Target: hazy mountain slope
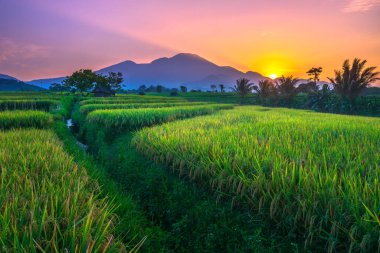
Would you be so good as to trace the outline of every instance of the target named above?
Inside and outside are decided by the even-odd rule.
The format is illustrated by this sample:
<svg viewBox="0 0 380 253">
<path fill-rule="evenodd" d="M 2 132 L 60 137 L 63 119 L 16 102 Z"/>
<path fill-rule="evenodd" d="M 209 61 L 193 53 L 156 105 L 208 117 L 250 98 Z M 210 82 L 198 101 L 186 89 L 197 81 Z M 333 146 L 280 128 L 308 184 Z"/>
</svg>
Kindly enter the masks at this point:
<svg viewBox="0 0 380 253">
<path fill-rule="evenodd" d="M 44 90 L 43 88 L 36 86 L 24 83 L 24 82 L 16 80 L 17 79 L 10 79 L 0 78 L 0 91 L 40 91 Z"/>
<path fill-rule="evenodd" d="M 160 84 L 166 87 L 173 88 L 177 88 L 181 85 L 185 85 L 190 89 L 209 89 L 211 84 L 223 84 L 227 87 L 232 87 L 236 79 L 243 77 L 247 78 L 256 83 L 260 80 L 266 78 L 259 74 L 254 72 L 244 73 L 228 66 L 219 66 L 195 54 L 187 54 L 181 53 L 169 58 L 160 58 L 155 60 L 150 63 L 138 64 L 132 61 L 125 61 L 99 70 L 96 72 L 106 74 L 109 72 L 122 72 L 124 77 L 124 84 L 126 89 L 134 89 L 143 84 L 147 86 Z M 28 83 L 46 88 L 53 83 L 60 82 L 65 78 L 61 78 L 43 79 L 30 81 Z"/>
<path fill-rule="evenodd" d="M 8 75 L 2 74 L 0 74 L 0 78 L 3 79 L 18 80 L 16 78 Z"/>
</svg>

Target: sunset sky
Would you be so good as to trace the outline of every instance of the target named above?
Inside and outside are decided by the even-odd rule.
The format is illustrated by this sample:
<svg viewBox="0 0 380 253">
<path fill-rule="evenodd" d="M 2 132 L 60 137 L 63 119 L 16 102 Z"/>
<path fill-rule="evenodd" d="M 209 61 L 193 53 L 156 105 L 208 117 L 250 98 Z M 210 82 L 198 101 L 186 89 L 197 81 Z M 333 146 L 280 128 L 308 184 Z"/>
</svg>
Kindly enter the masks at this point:
<svg viewBox="0 0 380 253">
<path fill-rule="evenodd" d="M 64 76 L 79 68 L 99 69 L 128 59 L 140 63 L 182 52 L 195 53 L 219 65 L 229 65 L 243 71 L 252 70 L 267 76 L 271 74 L 307 77 L 305 73 L 310 67 L 324 67 L 323 79 L 332 75 L 334 69 L 340 68 L 344 59 L 357 57 L 367 59 L 370 66 L 380 66 L 380 0 L 267 0 L 263 1 L 249 0 L 192 0 L 168 0 L 164 1 L 150 0 L 70 0 L 61 1 L 42 0 L 0 0 L 0 73 L 11 75 L 23 80 L 60 76 Z"/>
</svg>

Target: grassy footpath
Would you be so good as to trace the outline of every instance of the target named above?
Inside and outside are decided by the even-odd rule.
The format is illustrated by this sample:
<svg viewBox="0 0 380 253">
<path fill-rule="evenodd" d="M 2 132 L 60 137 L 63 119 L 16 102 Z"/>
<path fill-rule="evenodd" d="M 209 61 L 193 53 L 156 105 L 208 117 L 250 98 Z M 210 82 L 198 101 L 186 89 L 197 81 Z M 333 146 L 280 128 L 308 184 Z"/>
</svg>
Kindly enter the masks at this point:
<svg viewBox="0 0 380 253">
<path fill-rule="evenodd" d="M 107 196 L 112 199 L 116 206 L 114 212 L 118 218 L 115 224 L 115 234 L 120 238 L 128 245 L 134 245 L 127 250 L 133 250 L 141 246 L 140 250 L 143 252 L 163 252 L 165 242 L 167 239 L 167 234 L 158 227 L 151 224 L 151 223 L 142 213 L 140 209 L 131 198 L 131 194 L 124 189 L 118 182 L 110 178 L 105 167 L 99 164 L 92 156 L 87 154 L 84 150 L 77 145 L 77 140 L 72 134 L 63 122 L 55 122 L 53 129 L 62 141 L 65 149 L 74 159 L 77 164 L 86 168 L 88 174 L 92 179 L 97 181 L 102 186 L 102 196 Z"/>
<path fill-rule="evenodd" d="M 170 113 L 177 116 L 172 119 L 180 118 L 184 115 L 193 116 L 199 115 L 199 106 L 194 106 L 195 110 L 190 107 L 182 108 L 168 108 L 158 109 L 154 108 L 142 110 L 138 109 L 132 110 L 110 111 L 95 111 L 95 113 L 100 112 L 102 117 L 96 125 L 91 118 L 82 118 L 79 122 L 83 124 L 81 128 L 86 130 L 84 137 L 89 145 L 89 149 L 98 160 L 102 162 L 112 180 L 122 187 L 123 191 L 129 193 L 138 204 L 144 212 L 146 217 L 162 229 L 167 236 L 162 243 L 162 252 L 251 252 L 276 251 L 287 248 L 297 248 L 296 244 L 292 245 L 277 235 L 271 237 L 264 229 L 263 217 L 251 215 L 250 209 L 232 209 L 230 205 L 221 199 L 218 205 L 218 199 L 205 189 L 196 184 L 185 181 L 171 174 L 171 172 L 147 160 L 136 152 L 130 144 L 133 132 L 129 132 L 131 123 L 137 128 L 135 122 L 139 123 L 139 127 L 162 122 L 151 118 L 151 115 L 155 117 L 170 117 Z M 206 106 L 207 113 L 214 113 L 214 106 Z M 115 124 L 122 125 L 123 131 L 115 131 Z M 76 107 L 75 117 L 80 118 L 80 108 Z M 155 252 L 147 245 L 146 251 Z M 110 123 L 105 125 L 103 116 Z M 229 106 L 220 108 L 231 108 Z M 158 112 L 162 111 L 162 115 Z"/>
<path fill-rule="evenodd" d="M 296 245 L 292 246 L 279 237 L 268 237 L 263 229 L 264 225 L 262 217 L 252 215 L 249 210 L 243 208 L 239 209 L 232 209 L 229 203 L 222 201 L 218 203 L 215 196 L 197 184 L 188 182 L 179 178 L 166 169 L 146 160 L 146 158 L 137 153 L 135 149 L 129 145 L 132 138 L 132 133 L 127 133 L 117 137 L 111 144 L 104 143 L 96 148 L 98 150 L 97 154 L 103 162 L 112 180 L 122 186 L 124 191 L 129 193 L 144 211 L 146 216 L 155 224 L 167 233 L 168 237 L 163 246 L 163 252 L 277 252 L 286 248 L 291 249 L 297 249 Z"/>
</svg>

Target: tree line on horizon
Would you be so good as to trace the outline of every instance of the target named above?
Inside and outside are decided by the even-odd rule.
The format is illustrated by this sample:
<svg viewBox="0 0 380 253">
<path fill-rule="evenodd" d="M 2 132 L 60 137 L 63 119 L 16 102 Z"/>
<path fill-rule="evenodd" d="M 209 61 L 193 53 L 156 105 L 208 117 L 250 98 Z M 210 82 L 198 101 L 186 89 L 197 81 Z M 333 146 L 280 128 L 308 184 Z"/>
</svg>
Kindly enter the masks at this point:
<svg viewBox="0 0 380 253">
<path fill-rule="evenodd" d="M 376 67 L 366 67 L 367 61 L 355 58 L 351 65 L 349 59 L 345 60 L 341 70 L 335 70 L 335 76 L 327 79 L 331 82 L 332 90 L 327 83 L 320 87 L 318 86 L 319 77 L 322 72 L 322 67 L 312 67 L 307 73 L 310 77 L 309 82 L 298 85 L 300 79 L 292 76 L 283 76 L 273 81 L 267 79 L 259 81 L 258 85 L 251 83 L 250 80 L 243 78 L 237 80 L 233 89 L 241 98 L 241 103 L 243 103 L 245 97 L 249 94 L 255 91 L 261 104 L 265 105 L 280 106 L 286 106 L 290 107 L 296 95 L 300 93 L 304 93 L 308 94 L 309 107 L 314 110 L 326 112 L 333 107 L 339 104 L 343 112 L 353 112 L 355 108 L 355 101 L 360 94 L 373 83 L 380 79 L 380 72 L 376 72 Z"/>
<path fill-rule="evenodd" d="M 349 59 L 345 60 L 341 70 L 335 70 L 333 78 L 328 78 L 332 87 L 325 83 L 321 88 L 318 84 L 320 76 L 324 68 L 320 67 L 314 67 L 306 72 L 310 77 L 308 83 L 299 84 L 300 79 L 292 76 L 283 76 L 272 81 L 268 79 L 262 80 L 256 85 L 246 78 L 237 79 L 232 91 L 240 96 L 240 102 L 243 103 L 247 95 L 256 92 L 260 104 L 268 106 L 284 106 L 291 107 L 294 99 L 299 93 L 306 93 L 308 96 L 308 107 L 314 110 L 321 111 L 330 111 L 338 102 L 340 107 L 345 107 L 340 111 L 349 112 L 354 112 L 356 98 L 367 88 L 379 79 L 380 72 L 376 71 L 376 67 L 366 67 L 367 61 L 355 58 L 351 65 Z M 127 92 L 122 89 L 123 76 L 121 72 L 109 72 L 108 75 L 98 74 L 89 69 L 81 69 L 66 77 L 62 84 L 53 84 L 50 89 L 53 91 L 63 91 L 78 92 L 82 94 L 99 89 L 107 91 L 118 92 Z M 167 88 L 162 85 L 150 86 L 141 85 L 138 89 L 129 91 L 143 95 L 147 92 L 170 92 L 170 95 L 175 96 L 180 92 L 188 92 L 186 85 L 181 85 L 179 89 L 173 88 Z M 211 86 L 211 92 L 217 92 L 219 87 L 219 92 L 226 92 L 226 87 L 222 84 L 217 85 L 213 84 Z M 194 89 L 190 92 L 202 92 Z"/>
</svg>

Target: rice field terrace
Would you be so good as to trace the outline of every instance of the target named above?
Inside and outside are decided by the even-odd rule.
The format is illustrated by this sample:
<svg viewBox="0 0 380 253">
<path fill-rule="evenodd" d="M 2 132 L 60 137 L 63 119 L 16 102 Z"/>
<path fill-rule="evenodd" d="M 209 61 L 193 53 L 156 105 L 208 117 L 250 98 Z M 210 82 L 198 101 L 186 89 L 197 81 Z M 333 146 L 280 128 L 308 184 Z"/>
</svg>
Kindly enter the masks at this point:
<svg viewBox="0 0 380 253">
<path fill-rule="evenodd" d="M 241 107 L 228 111 L 224 111 L 210 116 L 176 122 L 142 130 L 137 133 L 133 141 L 138 150 L 157 162 L 170 166 L 180 174 L 203 182 L 222 196 L 230 196 L 232 202 L 237 202 L 251 206 L 252 210 L 266 215 L 289 233 L 299 233 L 306 247 L 314 248 L 322 244 L 327 251 L 342 250 L 373 252 L 379 250 L 380 228 L 379 218 L 380 206 L 379 164 L 380 134 L 380 119 L 325 114 L 285 109 L 270 109 L 259 107 Z"/>
<path fill-rule="evenodd" d="M 48 130 L 32 130 L 13 130 L 5 132 L 0 132 L 0 152 L 1 172 L 0 195 L 0 238 L 1 252 L 57 252 L 61 251 L 76 252 L 123 251 L 124 246 L 112 237 L 112 228 L 116 219 L 111 212 L 115 207 L 109 200 L 98 198 L 99 186 L 88 178 L 85 171 L 74 163 L 72 158 L 64 152 L 62 144 L 54 133 Z"/>
<path fill-rule="evenodd" d="M 225 109 L 231 109 L 233 106 L 220 104 L 212 105 L 206 105 L 182 106 L 178 106 L 165 108 L 149 108 L 127 109 L 103 110 L 95 110 L 87 115 L 87 120 L 89 124 L 96 124 L 99 126 L 114 130 L 117 129 L 134 130 L 145 126 L 149 126 L 179 119 L 187 118 L 212 113 L 218 110 Z"/>
<path fill-rule="evenodd" d="M 158 108 L 169 107 L 197 105 L 203 105 L 208 104 L 210 103 L 202 102 L 184 102 L 172 103 L 166 102 L 168 103 L 164 103 L 160 102 L 162 103 L 131 103 L 109 104 L 87 104 L 80 107 L 80 112 L 83 114 L 87 114 L 90 112 L 97 110 L 105 110 L 124 109 L 128 109 L 147 108 Z"/>
<path fill-rule="evenodd" d="M 53 122 L 53 116 L 48 113 L 40 111 L 33 111 L 27 110 L 25 111 L 0 111 L 0 129 L 4 130 L 4 129 L 29 127 L 40 128 L 49 127 Z"/>
<path fill-rule="evenodd" d="M 27 93 L 0 93 L 0 252 L 11 252 L 339 252 L 380 252 L 380 118 L 316 113 L 312 111 L 254 106 L 238 106 L 238 98 L 225 94 L 191 94 L 181 97 L 137 95 L 119 95 L 107 98 L 98 98 L 76 94 L 35 92 Z M 74 126 L 66 127 L 65 122 L 71 118 Z"/>
</svg>

